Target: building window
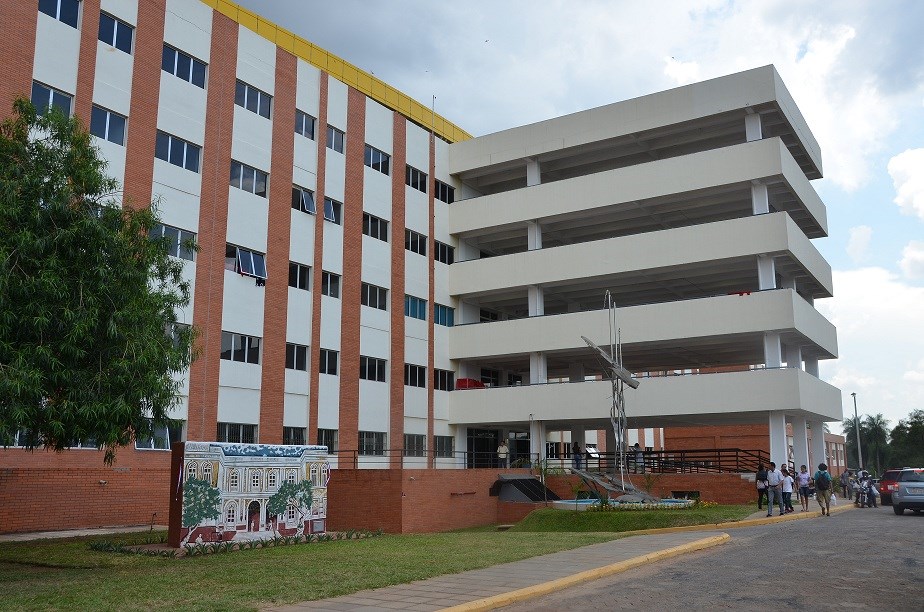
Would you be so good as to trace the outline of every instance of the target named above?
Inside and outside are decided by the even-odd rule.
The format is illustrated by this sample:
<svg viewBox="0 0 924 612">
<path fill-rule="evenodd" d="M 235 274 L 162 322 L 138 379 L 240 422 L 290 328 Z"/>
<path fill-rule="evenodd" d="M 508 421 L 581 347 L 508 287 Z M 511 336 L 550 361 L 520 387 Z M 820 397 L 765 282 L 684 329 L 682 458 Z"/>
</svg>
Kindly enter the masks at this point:
<svg viewBox="0 0 924 612">
<path fill-rule="evenodd" d="M 225 269 L 236 272 L 242 275 L 249 276 L 265 281 L 267 277 L 264 254 L 228 244 L 226 246 L 225 265 Z"/>
<path fill-rule="evenodd" d="M 306 445 L 306 428 L 302 427 L 283 427 L 283 445 Z M 270 476 L 275 478 L 275 471 L 273 471 Z M 270 486 L 276 486 L 271 481 Z"/>
<path fill-rule="evenodd" d="M 141 450 L 170 450 L 172 441 L 182 441 L 183 421 L 173 421 L 166 425 L 162 425 L 154 427 L 151 436 L 144 438 L 136 438 L 135 443 L 135 448 Z M 152 421 L 147 419 L 149 423 Z"/>
<path fill-rule="evenodd" d="M 220 359 L 255 364 L 260 364 L 260 352 L 261 338 L 240 334 L 230 332 L 222 331 Z"/>
<path fill-rule="evenodd" d="M 364 161 L 365 165 L 386 175 L 389 174 L 390 159 L 389 155 L 367 144 L 365 144 L 365 150 Z"/>
<path fill-rule="evenodd" d="M 228 525 L 234 525 L 236 521 L 236 505 L 233 501 L 226 506 L 225 519 L 225 523 Z"/>
<path fill-rule="evenodd" d="M 305 265 L 293 262 L 289 262 L 289 278 L 288 283 L 290 287 L 310 291 L 310 267 Z"/>
<path fill-rule="evenodd" d="M 191 261 L 194 261 L 196 234 L 194 233 L 174 227 L 161 224 L 155 224 L 150 231 L 150 237 L 155 240 L 159 239 L 163 239 L 166 244 L 168 255 Z"/>
<path fill-rule="evenodd" d="M 315 127 L 316 119 L 313 117 L 301 111 L 296 109 L 295 114 L 295 133 L 296 133 L 313 140 L 315 133 Z"/>
<path fill-rule="evenodd" d="M 260 491 L 260 483 L 261 479 L 260 476 L 260 472 L 256 470 L 251 470 L 251 490 L 256 491 Z"/>
<path fill-rule="evenodd" d="M 206 64 L 185 53 L 165 44 L 163 48 L 162 57 L 162 70 L 180 78 L 200 88 L 205 88 L 206 70 Z"/>
<path fill-rule="evenodd" d="M 405 316 L 406 316 L 421 320 L 426 320 L 426 308 L 427 302 L 423 299 L 408 295 L 405 295 Z"/>
<path fill-rule="evenodd" d="M 268 174 L 251 166 L 232 160 L 231 164 L 230 181 L 230 185 L 261 197 L 267 197 L 267 190 Z"/>
<path fill-rule="evenodd" d="M 427 252 L 427 236 L 406 228 L 405 239 L 405 249 L 418 254 L 426 256 Z"/>
<path fill-rule="evenodd" d="M 132 47 L 134 28 L 128 24 L 106 13 L 101 11 L 98 32 L 98 39 L 103 42 L 111 46 L 128 54 L 132 54 Z"/>
<path fill-rule="evenodd" d="M 285 365 L 286 369 L 307 371 L 308 346 L 291 343 L 286 343 L 286 360 Z"/>
<path fill-rule="evenodd" d="M 441 242 L 434 240 L 434 257 L 436 261 L 449 265 L 454 263 L 454 247 Z"/>
<path fill-rule="evenodd" d="M 66 116 L 70 116 L 73 97 L 69 94 L 34 81 L 32 87 L 31 98 L 31 102 L 39 115 L 43 115 L 52 107 L 59 109 L 61 113 Z"/>
<path fill-rule="evenodd" d="M 404 369 L 404 384 L 407 386 L 426 388 L 426 367 L 418 365 L 410 364 L 406 363 Z"/>
<path fill-rule="evenodd" d="M 489 387 L 499 387 L 500 374 L 498 370 L 495 370 L 486 368 L 482 368 L 480 374 L 480 379 L 482 383 Z"/>
<path fill-rule="evenodd" d="M 327 127 L 327 135 L 326 144 L 327 148 L 342 154 L 344 151 L 344 143 L 345 135 L 343 131 L 342 131 L 329 125 Z"/>
<path fill-rule="evenodd" d="M 434 183 L 435 185 L 435 198 L 448 204 L 452 204 L 454 201 L 454 188 L 440 181 L 435 179 Z"/>
<path fill-rule="evenodd" d="M 202 464 L 202 479 L 210 483 L 212 482 L 212 465 L 209 461 Z"/>
<path fill-rule="evenodd" d="M 363 234 L 383 241 L 388 242 L 388 221 L 385 220 L 367 213 L 363 213 Z"/>
<path fill-rule="evenodd" d="M 339 202 L 325 196 L 324 205 L 324 220 L 340 225 L 342 222 L 342 203 Z"/>
<path fill-rule="evenodd" d="M 434 389 L 442 391 L 454 391 L 454 372 L 444 370 L 434 369 Z"/>
<path fill-rule="evenodd" d="M 235 104 L 257 114 L 269 119 L 271 115 L 271 106 L 272 96 L 242 81 L 237 79 L 235 93 Z"/>
<path fill-rule="evenodd" d="M 99 106 L 93 104 L 91 114 L 90 133 L 99 138 L 124 146 L 125 128 L 127 118 L 114 112 Z"/>
<path fill-rule="evenodd" d="M 321 348 L 319 354 L 319 372 L 323 374 L 338 375 L 338 359 L 339 355 L 338 351 Z"/>
<path fill-rule="evenodd" d="M 158 130 L 156 140 L 155 157 L 182 168 L 198 173 L 201 147 L 178 137 Z"/>
<path fill-rule="evenodd" d="M 381 456 L 385 454 L 386 432 L 359 431 L 359 455 L 368 455 Z"/>
<path fill-rule="evenodd" d="M 361 283 L 361 304 L 365 306 L 382 310 L 387 310 L 387 289 L 366 283 Z"/>
<path fill-rule="evenodd" d="M 424 193 L 427 193 L 427 174 L 407 164 L 406 169 L 406 185 L 407 185 Z"/>
<path fill-rule="evenodd" d="M 386 380 L 386 360 L 372 357 L 364 356 L 360 355 L 360 378 L 364 380 L 383 382 Z"/>
<path fill-rule="evenodd" d="M 277 488 L 278 484 L 278 470 L 272 469 L 268 471 L 267 478 L 267 486 L 269 490 L 273 490 Z M 284 445 L 285 443 L 285 430 L 290 428 L 284 428 Z M 299 429 L 297 428 L 291 428 L 294 429 Z"/>
<path fill-rule="evenodd" d="M 454 326 L 454 308 L 439 304 L 434 304 L 434 324 L 450 327 Z"/>
<path fill-rule="evenodd" d="M 334 429 L 323 429 L 319 428 L 317 431 L 317 445 L 326 446 L 329 454 L 336 452 L 338 447 L 338 430 Z"/>
<path fill-rule="evenodd" d="M 437 457 L 453 457 L 454 453 L 454 438 L 451 436 L 434 435 L 434 455 Z"/>
<path fill-rule="evenodd" d="M 507 373 L 507 386 L 518 386 L 522 385 L 522 377 L 523 376 L 511 373 Z"/>
<path fill-rule="evenodd" d="M 38 6 L 39 11 L 74 28 L 78 28 L 80 0 L 39 0 Z"/>
<path fill-rule="evenodd" d="M 297 513 L 297 509 L 295 505 L 289 504 L 287 507 L 286 521 L 290 523 L 296 520 Z"/>
<path fill-rule="evenodd" d="M 256 424 L 247 424 L 220 422 L 217 425 L 217 442 L 251 444 L 256 442 Z M 233 489 L 237 486 L 236 480 L 237 472 L 235 471 L 231 473 L 231 485 Z"/>
<path fill-rule="evenodd" d="M 316 214 L 314 195 L 311 191 L 293 184 L 292 193 L 292 208 L 309 214 Z"/>
<path fill-rule="evenodd" d="M 239 485 L 239 474 L 237 470 L 231 470 L 229 476 L 229 490 L 237 492 Z M 221 431 L 221 427 L 219 425 L 219 432 Z"/>
<path fill-rule="evenodd" d="M 186 479 L 188 480 L 198 478 L 198 473 L 197 464 L 193 462 L 187 463 L 186 472 Z"/>
<path fill-rule="evenodd" d="M 322 271 L 322 280 L 321 293 L 324 295 L 335 298 L 340 298 L 340 284 L 341 278 L 339 275 L 324 271 Z"/>
<path fill-rule="evenodd" d="M 403 455 L 406 457 L 421 457 L 425 456 L 425 444 L 426 436 L 423 434 L 406 434 L 404 436 L 404 444 Z"/>
</svg>

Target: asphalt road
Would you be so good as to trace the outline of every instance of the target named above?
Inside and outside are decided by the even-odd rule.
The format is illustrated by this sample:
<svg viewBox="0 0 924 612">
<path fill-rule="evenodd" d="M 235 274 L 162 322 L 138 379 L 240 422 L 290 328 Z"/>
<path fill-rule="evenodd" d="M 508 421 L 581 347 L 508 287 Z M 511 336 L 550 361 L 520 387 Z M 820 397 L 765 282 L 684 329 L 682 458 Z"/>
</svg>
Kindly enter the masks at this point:
<svg viewBox="0 0 924 612">
<path fill-rule="evenodd" d="M 888 505 L 877 509 L 856 509 L 824 517 L 770 525 L 728 530 L 732 540 L 713 549 L 684 555 L 504 608 L 509 611 L 612 610 L 782 610 L 883 609 L 912 612 L 924 612 L 924 515 L 905 510 L 904 516 L 896 516 Z"/>
</svg>

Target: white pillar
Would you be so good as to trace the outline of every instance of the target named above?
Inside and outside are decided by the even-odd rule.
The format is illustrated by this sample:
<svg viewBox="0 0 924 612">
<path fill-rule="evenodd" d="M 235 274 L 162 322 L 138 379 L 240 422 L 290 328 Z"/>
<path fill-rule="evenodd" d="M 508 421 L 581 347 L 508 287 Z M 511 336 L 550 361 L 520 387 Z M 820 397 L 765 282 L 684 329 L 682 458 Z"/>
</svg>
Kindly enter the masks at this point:
<svg viewBox="0 0 924 612">
<path fill-rule="evenodd" d="M 575 425 L 571 427 L 571 443 L 572 447 L 575 442 L 579 443 L 583 449 L 585 442 L 585 428 L 581 425 Z"/>
<path fill-rule="evenodd" d="M 800 345 L 785 345 L 785 357 L 788 368 L 793 368 L 802 369 L 802 353 Z"/>
<path fill-rule="evenodd" d="M 805 359 L 804 362 L 806 372 L 816 377 L 819 377 L 818 359 Z"/>
<path fill-rule="evenodd" d="M 770 255 L 759 255 L 757 263 L 758 265 L 759 290 L 776 289 L 776 274 L 774 257 Z"/>
<path fill-rule="evenodd" d="M 748 142 L 762 139 L 762 127 L 760 114 L 752 113 L 745 116 L 746 139 Z"/>
<path fill-rule="evenodd" d="M 796 281 L 795 277 L 789 276 L 783 276 L 781 280 L 781 288 L 792 289 L 794 292 L 796 289 Z"/>
<path fill-rule="evenodd" d="M 788 455 L 785 414 L 781 412 L 769 412 L 769 419 L 770 461 L 776 462 L 777 467 L 786 464 Z"/>
<path fill-rule="evenodd" d="M 540 316 L 544 315 L 544 291 L 542 286 L 536 285 L 530 285 L 528 288 L 528 304 L 529 316 Z"/>
<path fill-rule="evenodd" d="M 542 229 L 541 224 L 537 221 L 527 221 L 527 242 L 528 250 L 537 250 L 542 248 Z"/>
<path fill-rule="evenodd" d="M 530 355 L 530 384 L 537 384 L 546 383 L 548 379 L 547 368 L 547 362 L 546 355 L 542 352 L 532 352 Z"/>
<path fill-rule="evenodd" d="M 464 468 L 466 467 L 466 462 L 468 446 L 468 442 L 467 437 L 468 431 L 467 427 L 461 426 L 455 426 L 455 454 L 457 467 Z"/>
<path fill-rule="evenodd" d="M 535 158 L 526 158 L 527 187 L 541 184 L 540 162 Z"/>
<path fill-rule="evenodd" d="M 530 437 L 530 460 L 534 462 L 538 456 L 539 462 L 545 458 L 546 427 L 544 421 L 536 420 L 531 420 L 529 433 Z"/>
<path fill-rule="evenodd" d="M 763 184 L 752 184 L 751 190 L 752 196 L 752 211 L 754 215 L 769 213 L 769 201 L 767 185 Z"/>
<path fill-rule="evenodd" d="M 821 421 L 809 421 L 808 424 L 811 428 L 812 436 L 810 448 L 810 461 L 811 459 L 810 470 L 813 474 L 818 468 L 818 465 L 823 462 L 827 463 L 827 459 L 825 450 L 824 431 L 824 423 Z"/>
<path fill-rule="evenodd" d="M 793 459 L 797 473 L 801 465 L 806 465 L 808 469 L 809 473 L 814 473 L 809 462 L 808 445 L 806 427 L 806 421 L 804 417 L 793 417 L 791 423 L 793 434 Z"/>
<path fill-rule="evenodd" d="M 782 363 L 781 345 L 779 333 L 767 332 L 764 336 L 764 363 L 767 368 L 777 368 L 781 367 Z"/>
</svg>

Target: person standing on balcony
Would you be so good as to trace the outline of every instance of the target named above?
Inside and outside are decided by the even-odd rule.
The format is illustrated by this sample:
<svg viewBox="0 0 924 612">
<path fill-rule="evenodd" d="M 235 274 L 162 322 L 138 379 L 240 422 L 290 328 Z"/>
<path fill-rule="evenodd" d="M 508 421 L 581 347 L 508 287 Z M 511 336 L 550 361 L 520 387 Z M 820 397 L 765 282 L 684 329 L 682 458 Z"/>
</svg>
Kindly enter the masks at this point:
<svg viewBox="0 0 924 612">
<path fill-rule="evenodd" d="M 507 441 L 502 439 L 497 449 L 497 455 L 499 467 L 504 468 L 509 468 L 509 449 L 507 443 Z"/>
<path fill-rule="evenodd" d="M 574 469 L 581 470 L 582 468 L 582 453 L 581 448 L 579 444 L 575 442 L 572 447 L 572 466 Z"/>
<path fill-rule="evenodd" d="M 644 458 L 643 452 L 638 442 L 636 442 L 633 448 L 634 454 L 634 461 L 635 473 L 645 473 Z"/>
<path fill-rule="evenodd" d="M 767 474 L 768 508 L 767 518 L 773 515 L 773 506 L 778 503 L 779 509 L 779 515 L 785 515 L 785 510 L 781 488 L 782 486 L 783 475 L 776 467 L 775 462 L 770 462 Z"/>
</svg>

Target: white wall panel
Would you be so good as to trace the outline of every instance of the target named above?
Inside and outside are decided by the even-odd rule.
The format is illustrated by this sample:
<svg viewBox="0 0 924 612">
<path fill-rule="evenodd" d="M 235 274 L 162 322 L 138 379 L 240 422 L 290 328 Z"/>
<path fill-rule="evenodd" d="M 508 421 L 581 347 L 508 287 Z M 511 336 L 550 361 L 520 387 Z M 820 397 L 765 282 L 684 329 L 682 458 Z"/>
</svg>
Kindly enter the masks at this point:
<svg viewBox="0 0 924 612">
<path fill-rule="evenodd" d="M 208 64 L 210 60 L 210 52 L 213 10 L 204 3 L 185 0 L 167 0 L 166 9 L 164 40 L 170 45 Z M 122 0 L 118 0 L 118 4 L 123 4 Z"/>
<path fill-rule="evenodd" d="M 167 72 L 161 71 L 159 77 L 161 81 L 160 104 L 157 123 L 159 129 L 184 139 L 202 147 L 205 139 L 205 123 L 207 103 L 207 94 L 205 90 L 189 83 Z M 203 159 L 200 154 L 200 164 Z"/>
<path fill-rule="evenodd" d="M 256 286 L 254 278 L 226 270 L 224 273 L 222 329 L 226 331 L 245 334 L 263 338 L 263 320 L 265 292 L 265 288 Z M 230 382 L 234 381 L 233 377 Z"/>
<path fill-rule="evenodd" d="M 309 385 L 310 383 L 308 371 L 304 371 L 289 369 L 285 369 L 285 392 L 287 396 L 291 394 L 301 396 L 306 402 L 309 392 Z M 307 413 L 307 402 L 304 407 Z"/>
<path fill-rule="evenodd" d="M 76 92 L 80 42 L 80 31 L 38 11 L 33 76 L 34 80 L 44 83 L 73 96 Z"/>
<path fill-rule="evenodd" d="M 325 196 L 344 203 L 345 185 L 345 156 L 330 149 L 326 149 L 325 174 L 325 184 L 324 186 Z M 362 204 L 361 202 L 351 202 L 349 205 L 359 211 Z M 319 202 L 319 207 L 323 204 Z"/>
<path fill-rule="evenodd" d="M 389 360 L 390 356 L 390 334 L 388 330 L 388 312 L 362 306 L 360 333 L 360 353 L 365 356 Z M 392 371 L 397 373 L 403 379 L 403 364 L 396 364 L 399 370 L 392 367 Z M 391 366 L 396 365 L 389 362 Z"/>
<path fill-rule="evenodd" d="M 239 25 L 237 67 L 237 78 L 269 94 L 274 96 L 274 87 L 276 52 L 276 45 L 248 28 L 242 25 Z M 282 118 L 287 121 L 295 119 L 294 118 Z"/>
<path fill-rule="evenodd" d="M 98 148 L 102 158 L 106 161 L 106 166 L 104 170 L 105 175 L 115 179 L 119 184 L 119 190 L 124 184 L 124 178 L 126 155 L 126 150 L 125 146 L 119 145 L 106 140 L 91 136 L 93 145 Z"/>
<path fill-rule="evenodd" d="M 358 429 L 364 431 L 389 432 L 390 421 L 389 406 L 389 393 L 387 383 L 363 380 L 359 380 L 359 408 Z M 389 448 L 399 447 L 403 444 L 403 440 L 394 440 L 390 434 L 386 443 Z"/>
<path fill-rule="evenodd" d="M 299 58 L 298 57 L 297 62 L 296 107 L 314 117 L 318 119 L 319 113 L 320 70 L 314 66 Z M 323 143 L 323 134 L 321 134 L 319 142 Z"/>
<path fill-rule="evenodd" d="M 347 112 L 348 86 L 342 82 L 332 77 L 328 78 L 328 97 L 327 120 L 328 124 L 347 133 L 346 139 L 353 137 L 364 138 L 363 134 L 354 135 L 350 134 L 350 127 L 347 123 Z M 322 140 L 327 135 L 321 135 Z M 327 141 L 321 140 L 322 144 Z"/>
<path fill-rule="evenodd" d="M 408 335 L 405 339 L 405 352 L 404 359 L 406 363 L 426 366 L 428 362 L 428 344 L 426 340 L 426 323 L 415 319 L 406 318 L 406 324 L 414 323 L 418 323 L 422 324 L 424 333 L 415 337 Z M 428 385 L 432 384 L 432 381 L 428 380 Z"/>
<path fill-rule="evenodd" d="M 343 273 L 343 231 L 342 226 L 330 222 L 318 220 L 325 223 L 323 236 L 322 251 L 323 270 L 342 275 Z M 356 210 L 351 214 L 359 214 Z M 344 211 L 343 215 L 350 214 Z"/>
<path fill-rule="evenodd" d="M 320 348 L 335 350 L 340 351 L 341 313 L 341 300 L 323 295 L 321 297 L 321 309 Z M 327 376 L 321 376 L 323 380 Z"/>
<path fill-rule="evenodd" d="M 101 0 L 100 5 L 101 11 L 108 13 L 134 26 L 137 24 L 137 0 Z M 167 5 L 168 12 L 172 5 L 176 3 L 176 0 L 168 0 Z M 211 9 L 209 10 L 208 21 L 210 22 Z"/>
<path fill-rule="evenodd" d="M 428 258 L 406 250 L 404 251 L 405 261 L 405 285 L 406 293 L 425 299 L 429 294 L 429 287 Z M 432 304 L 428 304 L 428 317 L 432 315 Z M 431 241 L 428 248 L 432 248 L 432 241 Z"/>
<path fill-rule="evenodd" d="M 318 143 L 314 140 L 302 135 L 296 133 L 294 138 L 293 177 L 293 182 L 301 186 L 315 191 L 317 182 Z"/>
<path fill-rule="evenodd" d="M 315 223 L 321 222 L 317 216 L 291 209 L 290 236 L 290 260 L 296 262 L 311 266 L 313 275 L 315 267 L 314 260 L 315 235 Z"/>
<path fill-rule="evenodd" d="M 285 427 L 308 427 L 308 412 L 309 408 L 307 395 L 302 395 L 290 393 L 286 393 L 284 397 L 284 409 L 283 422 Z M 309 430 L 308 441 L 312 440 L 314 437 Z"/>
<path fill-rule="evenodd" d="M 391 244 L 363 234 L 362 239 L 362 281 L 389 289 L 391 285 Z M 390 229 L 394 232 L 393 224 Z M 400 239 L 403 240 L 403 232 Z"/>
<path fill-rule="evenodd" d="M 268 219 L 268 199 L 244 191 L 233 187 L 229 187 L 227 231 L 227 242 L 263 253 L 267 253 Z"/>
<path fill-rule="evenodd" d="M 406 188 L 405 193 L 405 226 L 410 229 L 422 234 L 429 236 L 430 232 L 429 227 L 429 210 L 428 195 L 411 188 Z"/>
<path fill-rule="evenodd" d="M 370 145 L 388 154 L 393 155 L 394 112 L 372 99 L 366 96 L 365 137 L 365 143 Z"/>
<path fill-rule="evenodd" d="M 152 193 L 165 193 L 165 187 L 186 195 L 198 201 L 201 187 L 201 174 L 169 163 L 155 157 L 154 162 Z"/>
<path fill-rule="evenodd" d="M 428 191 L 432 188 L 432 177 L 430 177 L 429 160 L 429 144 L 430 132 L 409 121 L 406 121 L 406 159 L 407 163 L 417 169 L 422 171 L 428 175 L 429 184 Z"/>
<path fill-rule="evenodd" d="M 93 102 L 108 109 L 129 117 L 130 107 L 132 77 L 133 71 L 133 57 L 101 41 L 97 41 L 96 67 L 94 77 Z"/>
<path fill-rule="evenodd" d="M 318 423 L 313 425 L 313 429 L 321 428 L 324 429 L 339 429 L 339 388 L 340 376 L 324 375 L 319 375 L 319 382 Z M 314 440 L 316 435 L 316 430 L 309 433 L 309 440 Z"/>
<path fill-rule="evenodd" d="M 286 340 L 290 342 L 305 345 L 311 345 L 311 331 L 312 321 L 311 317 L 312 303 L 312 292 L 300 289 L 289 287 L 288 292 L 287 325 Z"/>
<path fill-rule="evenodd" d="M 225 386 L 220 386 L 218 402 L 218 422 L 259 424 L 260 390 Z M 222 366 L 231 362 L 223 361 Z M 206 432 L 207 436 L 215 435 Z"/>
<path fill-rule="evenodd" d="M 154 180 L 153 189 L 153 199 L 162 220 L 166 224 L 196 233 L 200 232 L 199 225 L 200 203 L 198 196 L 177 189 Z M 154 179 L 158 179 L 157 172 Z"/>
<path fill-rule="evenodd" d="M 232 138 L 232 150 L 231 155 L 233 159 L 269 173 L 271 168 L 272 125 L 269 120 L 240 106 L 234 105 L 234 132 Z"/>
<path fill-rule="evenodd" d="M 391 220 L 391 207 L 392 177 L 364 165 L 364 188 L 362 206 L 363 210 L 386 220 Z M 391 172 L 395 172 L 395 168 L 391 168 Z"/>
</svg>

